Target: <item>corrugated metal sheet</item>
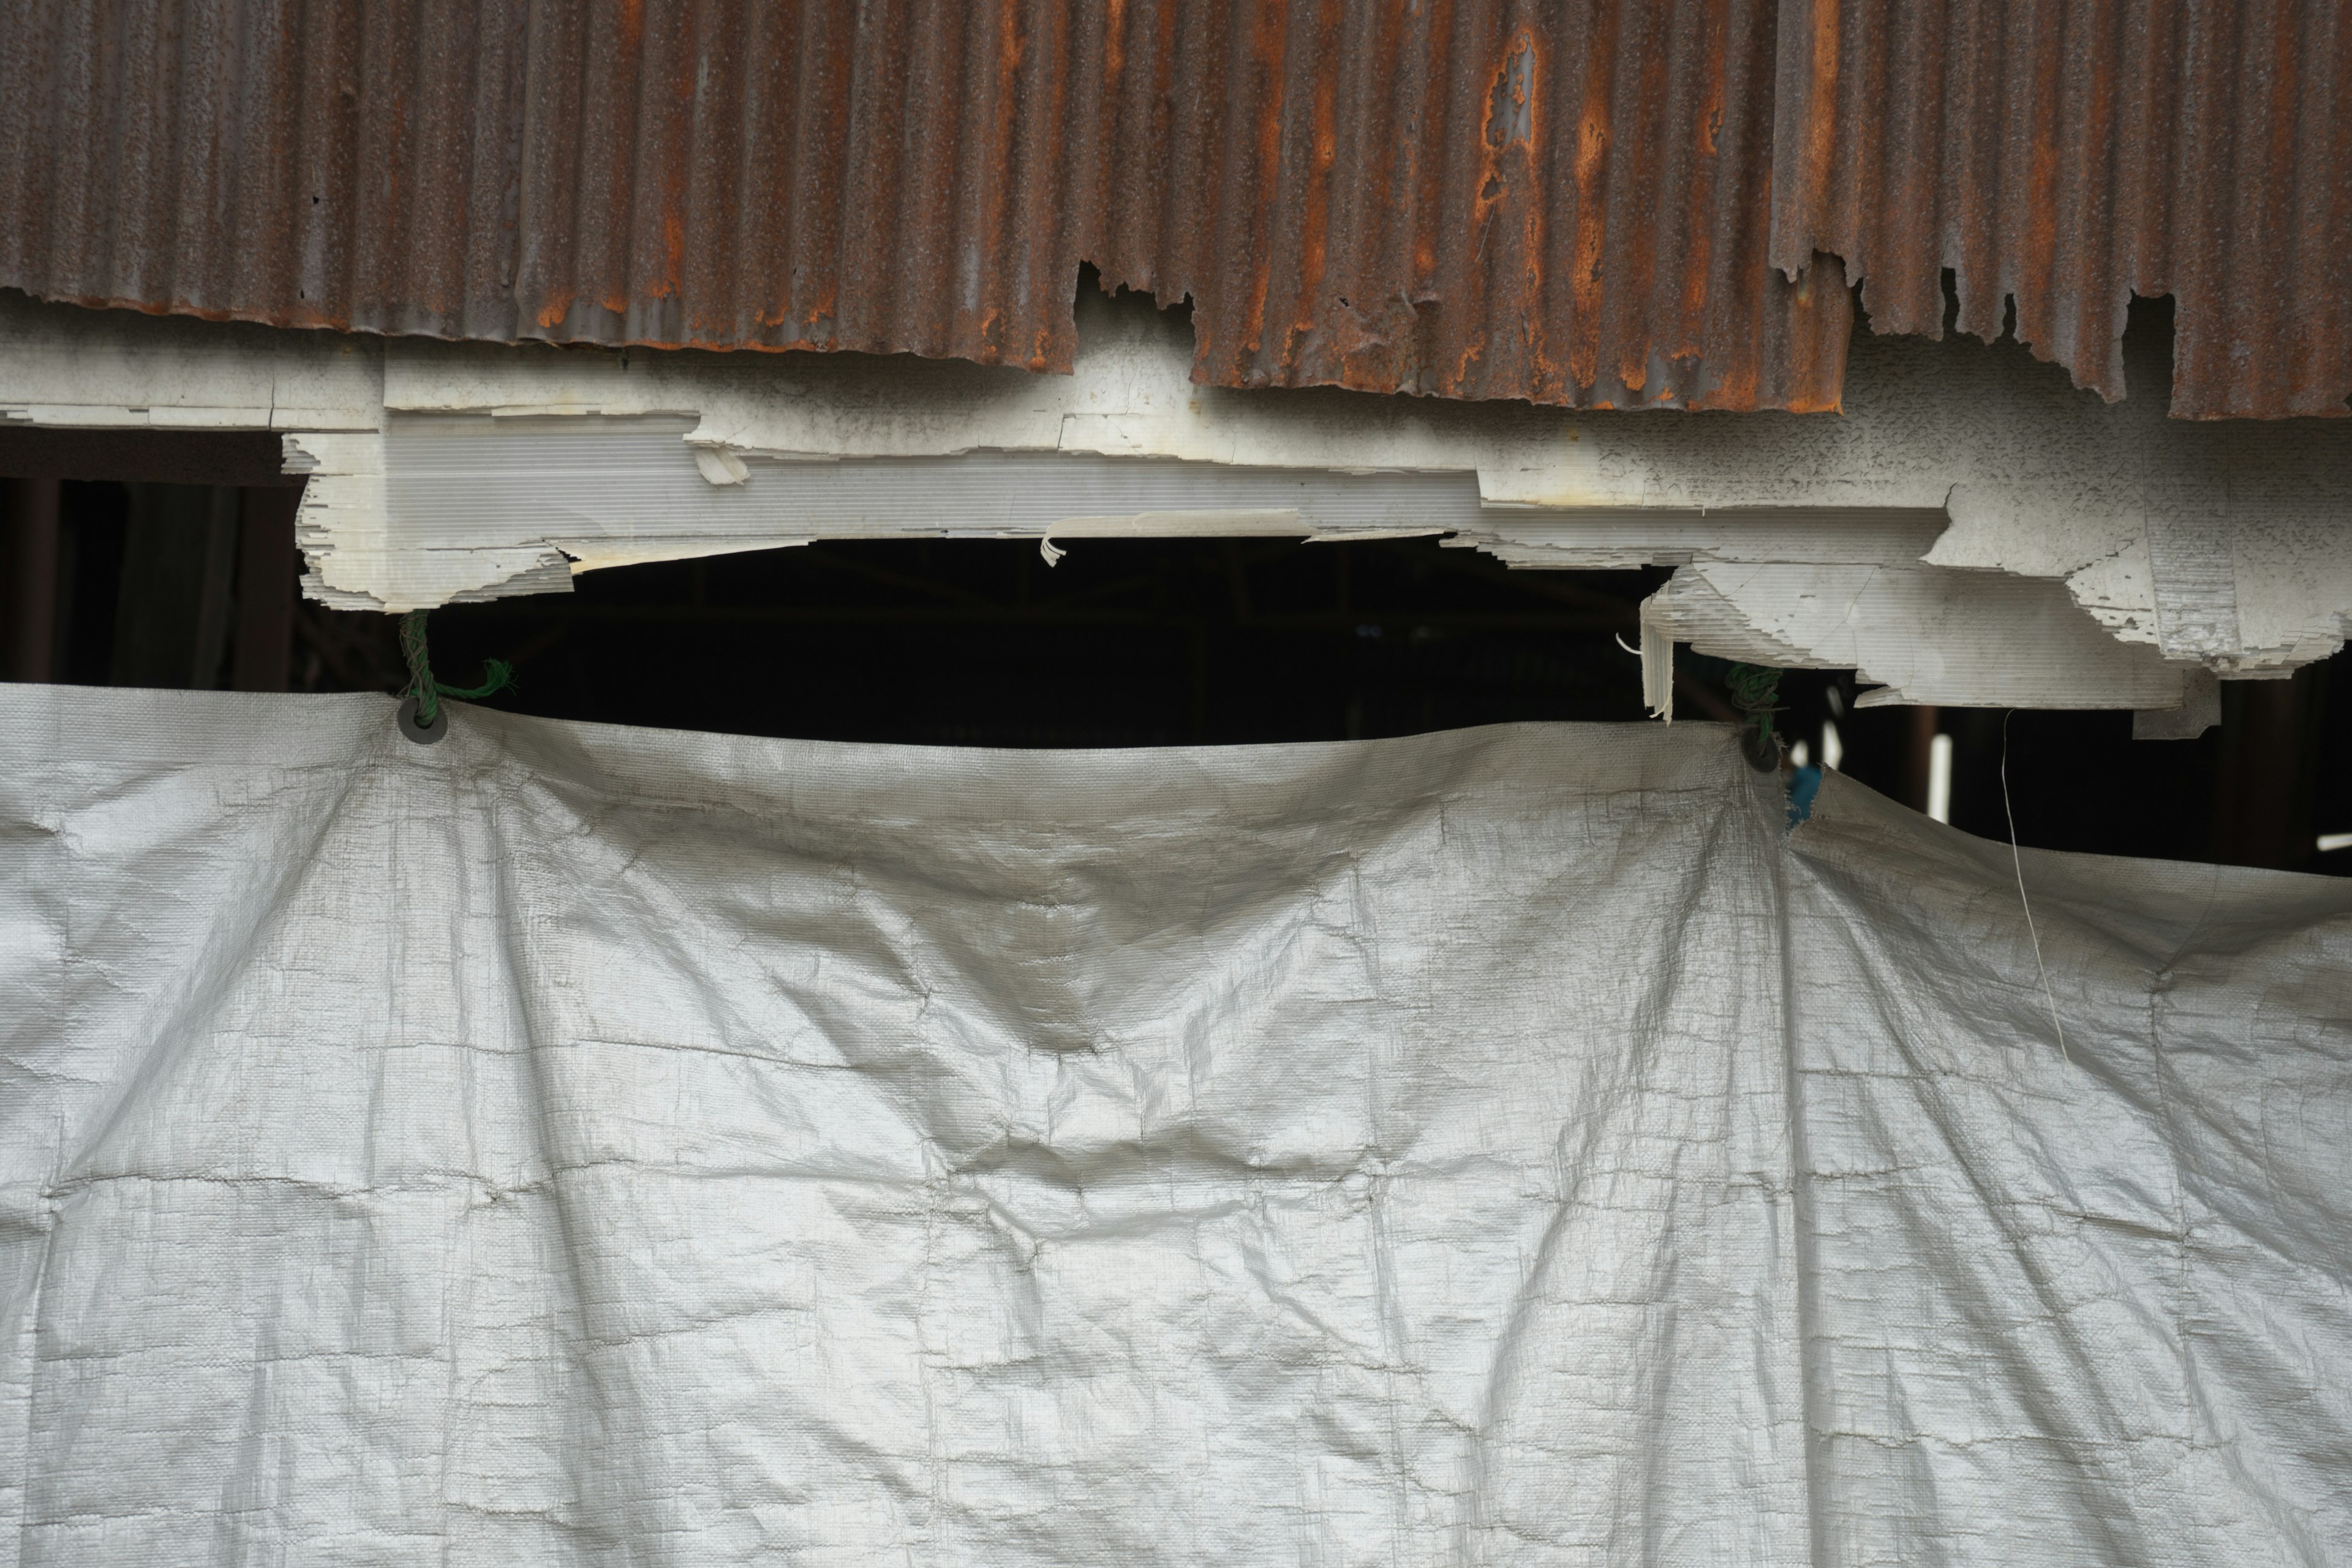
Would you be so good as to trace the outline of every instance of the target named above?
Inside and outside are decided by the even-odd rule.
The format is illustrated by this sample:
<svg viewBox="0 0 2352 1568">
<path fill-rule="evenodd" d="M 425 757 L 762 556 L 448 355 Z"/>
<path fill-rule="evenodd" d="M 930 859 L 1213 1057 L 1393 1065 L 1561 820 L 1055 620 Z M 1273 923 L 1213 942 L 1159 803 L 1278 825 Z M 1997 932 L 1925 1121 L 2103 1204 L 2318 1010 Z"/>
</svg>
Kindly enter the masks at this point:
<svg viewBox="0 0 2352 1568">
<path fill-rule="evenodd" d="M 1941 269 L 1956 274 L 1958 330 L 1993 338 L 2013 298 L 2017 335 L 2110 399 L 2125 391 L 2120 341 L 2130 295 L 2176 297 L 2172 412 L 2184 416 L 2344 415 L 2352 386 L 2352 8 L 2339 0 L 1784 0 L 1777 106 L 1774 261 L 1801 267 L 1819 247 L 1844 257 L 1875 330 L 1939 334 L 1945 321 Z"/>
<path fill-rule="evenodd" d="M 1076 346 L 1069 302 L 1079 266 L 1195 309 L 1202 380 L 1240 387 L 1322 384 L 1548 402 L 1816 409 L 1836 403 L 1850 313 L 1835 255 L 1847 258 L 1879 330 L 1939 333 L 1944 268 L 1957 274 L 1960 330 L 1997 336 L 2012 297 L 2019 336 L 2110 397 L 2123 389 L 2119 335 L 2131 293 L 2177 295 L 2176 414 L 2343 414 L 2352 374 L 2352 16 L 2341 0 L 795 0 L 715 6 L 553 0 L 21 0 L 0 49 L 0 281 L 47 298 L 310 326 L 496 340 L 893 351 L 1065 369 Z"/>
<path fill-rule="evenodd" d="M 729 6 L 517 0 L 22 0 L 0 46 L 0 281 L 45 298 L 297 325 L 457 338 L 902 352 L 1062 369 L 1076 348 L 1070 302 L 1082 260 L 1115 282 L 1194 301 L 1201 380 L 1238 387 L 1321 384 L 1557 403 L 1819 409 L 1836 403 L 1852 312 L 1834 261 L 1792 283 L 1768 266 L 1775 38 L 1770 0 L 809 0 Z"/>
</svg>

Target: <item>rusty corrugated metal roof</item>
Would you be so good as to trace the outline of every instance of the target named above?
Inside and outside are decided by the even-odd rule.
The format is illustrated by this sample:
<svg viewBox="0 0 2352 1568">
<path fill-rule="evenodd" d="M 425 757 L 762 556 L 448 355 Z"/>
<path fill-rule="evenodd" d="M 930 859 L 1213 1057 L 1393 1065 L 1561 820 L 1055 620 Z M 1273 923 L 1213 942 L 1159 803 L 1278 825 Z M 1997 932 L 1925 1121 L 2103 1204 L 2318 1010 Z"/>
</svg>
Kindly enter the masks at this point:
<svg viewBox="0 0 2352 1568">
<path fill-rule="evenodd" d="M 1200 380 L 1239 387 L 1323 384 L 1552 403 L 1820 409 L 1837 403 L 1851 313 L 1839 255 L 1854 262 L 1880 330 L 1938 332 L 1943 267 L 1958 273 L 1962 329 L 1994 335 L 2014 294 L 2021 336 L 2105 394 L 2119 391 L 2122 312 L 2129 292 L 2179 294 L 2178 414 L 2342 413 L 2352 381 L 2352 25 L 2338 0 L 779 0 L 720 7 L 566 0 L 27 0 L 0 46 L 0 281 L 44 298 L 307 326 L 473 339 L 904 352 L 1065 370 L 1076 348 L 1071 300 L 1079 266 L 1194 309 Z"/>
<path fill-rule="evenodd" d="M 1787 281 L 1767 265 L 1774 37 L 1769 0 L 1595 0 L 1544 5 L 1389 0 L 812 0 L 725 7 L 438 0 L 373 6 L 149 0 L 47 0 L 0 39 L 0 281 L 47 299 L 314 327 L 475 339 L 898 351 L 1065 370 L 1076 347 L 1071 300 L 1082 260 L 1111 281 L 1194 301 L 1201 380 L 1238 386 L 1325 384 L 1554 403 L 1819 409 L 1836 403 L 1852 310 L 1840 279 Z"/>
<path fill-rule="evenodd" d="M 2175 296 L 2172 413 L 2185 416 L 2344 415 L 2352 387 L 2352 5 L 2324 0 L 1783 0 L 1777 110 L 1774 261 L 1799 268 L 1822 248 L 1844 257 L 1875 330 L 1940 335 L 1947 309 L 1940 271 L 1955 273 L 1958 331 L 1997 338 L 2013 297 L 2017 336 L 2111 400 L 2125 392 L 2120 342 L 2130 296 Z"/>
</svg>

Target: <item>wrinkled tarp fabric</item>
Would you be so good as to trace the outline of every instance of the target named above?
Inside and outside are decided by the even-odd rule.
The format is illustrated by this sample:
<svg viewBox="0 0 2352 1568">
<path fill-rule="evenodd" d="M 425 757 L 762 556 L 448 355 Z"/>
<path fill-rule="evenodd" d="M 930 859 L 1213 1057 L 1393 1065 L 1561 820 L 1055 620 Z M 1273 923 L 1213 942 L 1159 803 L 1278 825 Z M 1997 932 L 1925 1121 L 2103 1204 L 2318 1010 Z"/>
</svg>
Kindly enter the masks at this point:
<svg viewBox="0 0 2352 1568">
<path fill-rule="evenodd" d="M 1361 744 L 1027 754 L 786 742 L 525 721 L 463 708 L 437 747 L 399 739 L 388 700 L 0 688 L 0 1557 L 47 1563 L 2321 1563 L 2352 1542 L 2352 888 L 2319 879 L 2031 854 L 2023 861 L 2070 1062 L 2054 1037 L 2005 847 L 1968 839 L 1832 777 L 1801 829 L 1717 728 L 1510 727 Z"/>
</svg>

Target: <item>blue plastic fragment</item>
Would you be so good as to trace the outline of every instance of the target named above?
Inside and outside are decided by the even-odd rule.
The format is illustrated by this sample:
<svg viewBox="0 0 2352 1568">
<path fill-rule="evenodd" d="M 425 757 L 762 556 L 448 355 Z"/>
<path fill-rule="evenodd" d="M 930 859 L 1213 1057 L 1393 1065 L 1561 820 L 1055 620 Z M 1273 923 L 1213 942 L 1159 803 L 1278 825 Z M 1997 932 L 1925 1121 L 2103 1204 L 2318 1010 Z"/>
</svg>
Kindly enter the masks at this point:
<svg viewBox="0 0 2352 1568">
<path fill-rule="evenodd" d="M 1789 789 L 1789 826 L 1792 827 L 1809 819 L 1814 799 L 1821 786 L 1822 774 L 1821 767 L 1809 765 L 1793 769 Z"/>
</svg>

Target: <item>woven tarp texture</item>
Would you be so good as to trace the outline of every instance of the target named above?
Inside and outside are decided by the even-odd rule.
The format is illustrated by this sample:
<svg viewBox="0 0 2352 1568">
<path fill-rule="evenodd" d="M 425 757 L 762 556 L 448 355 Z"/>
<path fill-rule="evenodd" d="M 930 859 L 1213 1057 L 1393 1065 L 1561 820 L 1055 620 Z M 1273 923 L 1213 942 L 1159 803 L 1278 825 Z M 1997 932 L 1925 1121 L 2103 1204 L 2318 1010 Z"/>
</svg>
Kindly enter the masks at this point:
<svg viewBox="0 0 2352 1568">
<path fill-rule="evenodd" d="M 2352 1561 L 2352 885 L 2288 875 L 2025 852 L 2030 934 L 2009 850 L 1931 824 L 1832 775 L 1802 826 L 1719 726 L 1510 726 L 1351 744 L 1067 753 L 857 746 L 596 727 L 458 708 L 441 744 L 403 740 L 388 700 L 0 687 L 0 1562 L 32 1564 L 2303 1564 Z"/>
</svg>

